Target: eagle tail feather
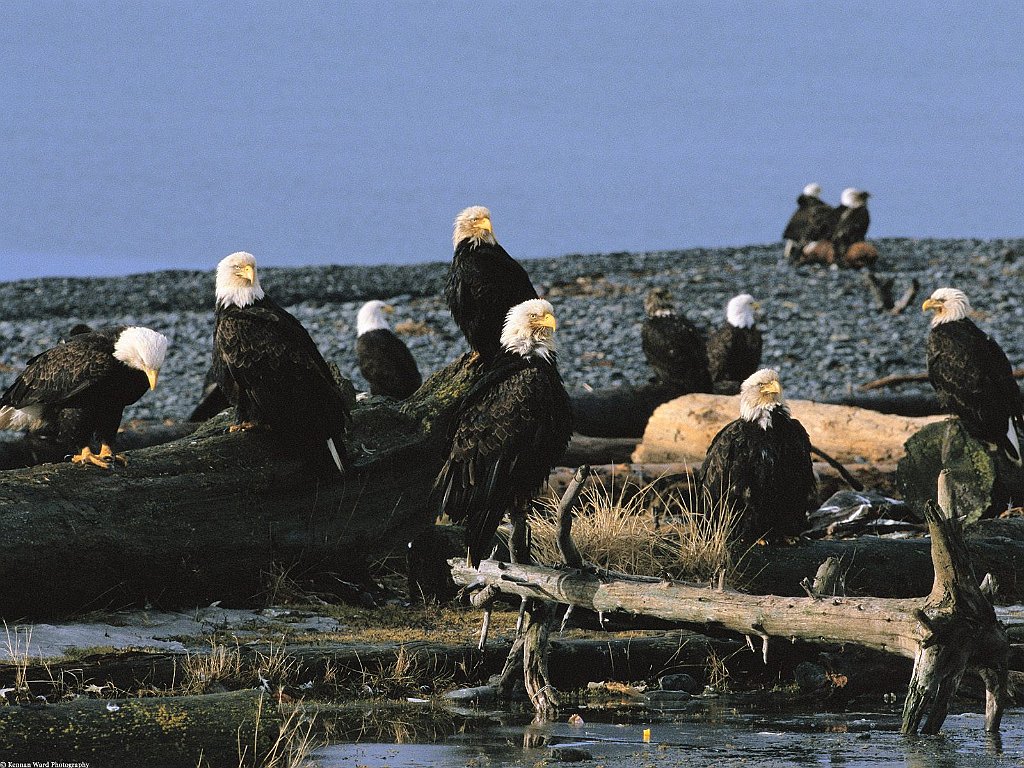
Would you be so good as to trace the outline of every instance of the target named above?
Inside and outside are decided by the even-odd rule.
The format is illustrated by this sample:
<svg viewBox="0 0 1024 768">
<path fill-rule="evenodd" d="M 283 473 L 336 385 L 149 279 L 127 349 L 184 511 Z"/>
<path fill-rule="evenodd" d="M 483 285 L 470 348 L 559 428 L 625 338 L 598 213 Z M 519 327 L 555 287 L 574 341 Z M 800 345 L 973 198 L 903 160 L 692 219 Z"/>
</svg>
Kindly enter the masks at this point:
<svg viewBox="0 0 1024 768">
<path fill-rule="evenodd" d="M 1021 424 L 1022 419 L 1018 416 L 1013 416 L 1008 421 L 1007 439 L 1008 437 L 1009 449 L 1005 451 L 1012 462 L 1019 466 L 1024 465 L 1018 434 L 1018 428 Z"/>
<path fill-rule="evenodd" d="M 339 472 L 344 472 L 344 463 L 338 451 L 333 438 L 328 438 L 327 442 L 327 446 L 330 452 L 334 462 Z"/>
</svg>

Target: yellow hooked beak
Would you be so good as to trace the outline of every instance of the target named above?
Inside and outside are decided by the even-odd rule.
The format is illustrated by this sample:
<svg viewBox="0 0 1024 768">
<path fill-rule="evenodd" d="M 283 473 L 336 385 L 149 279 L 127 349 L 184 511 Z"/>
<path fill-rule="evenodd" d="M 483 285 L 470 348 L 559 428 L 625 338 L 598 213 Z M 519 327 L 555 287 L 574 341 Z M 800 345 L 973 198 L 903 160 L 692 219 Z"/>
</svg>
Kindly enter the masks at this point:
<svg viewBox="0 0 1024 768">
<path fill-rule="evenodd" d="M 752 303 L 752 307 L 754 311 L 760 311 L 761 307 L 760 303 L 756 301 Z"/>
<path fill-rule="evenodd" d="M 149 381 L 150 386 L 150 390 L 156 389 L 157 384 L 159 371 L 155 369 L 147 369 L 145 372 Z"/>
<path fill-rule="evenodd" d="M 247 280 L 249 284 L 253 284 L 255 280 L 255 266 L 247 264 L 239 268 L 237 274 Z"/>
<path fill-rule="evenodd" d="M 553 314 L 549 313 L 543 313 L 535 322 L 536 326 L 549 328 L 552 330 L 557 330 L 557 323 Z"/>
<path fill-rule="evenodd" d="M 777 395 L 782 393 L 781 385 L 779 381 L 776 380 L 767 382 L 761 386 L 761 392 L 765 394 L 773 394 Z"/>
<path fill-rule="evenodd" d="M 489 218 L 483 218 L 477 221 L 476 226 L 479 229 L 483 229 L 493 233 L 493 229 L 491 221 Z"/>
<path fill-rule="evenodd" d="M 381 310 L 386 314 L 390 315 L 395 312 L 395 308 L 390 305 L 384 305 Z"/>
<path fill-rule="evenodd" d="M 942 306 L 942 302 L 931 298 L 925 300 L 922 306 L 922 311 L 926 312 L 930 310 L 939 310 Z"/>
</svg>

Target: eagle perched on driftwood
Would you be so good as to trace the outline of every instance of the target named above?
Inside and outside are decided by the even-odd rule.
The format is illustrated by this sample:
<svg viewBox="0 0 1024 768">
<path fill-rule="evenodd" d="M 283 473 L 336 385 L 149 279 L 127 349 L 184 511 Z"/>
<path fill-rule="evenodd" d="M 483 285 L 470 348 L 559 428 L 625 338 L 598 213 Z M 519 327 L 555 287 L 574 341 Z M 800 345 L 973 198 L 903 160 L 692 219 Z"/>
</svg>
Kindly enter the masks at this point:
<svg viewBox="0 0 1024 768">
<path fill-rule="evenodd" d="M 727 514 L 730 509 L 735 516 L 734 539 L 748 543 L 759 539 L 776 540 L 799 534 L 805 528 L 807 511 L 814 499 L 816 486 L 810 454 L 810 440 L 803 426 L 791 416 L 783 397 L 782 388 L 777 371 L 762 368 L 742 382 L 740 393 L 740 417 L 723 427 L 713 439 L 699 472 L 700 484 L 713 514 Z"/>
<path fill-rule="evenodd" d="M 449 455 L 435 482 L 433 492 L 434 503 L 455 522 L 466 525 L 469 560 L 475 568 L 489 554 L 495 532 L 506 512 L 513 525 L 511 548 L 513 562 L 526 563 L 530 559 L 526 517 L 528 504 L 547 480 L 550 470 L 566 450 L 572 431 L 571 405 L 556 367 L 554 336 L 556 322 L 550 302 L 535 298 L 513 307 L 508 313 L 500 339 L 502 352 L 484 365 L 476 382 L 458 405 L 451 430 Z"/>
<path fill-rule="evenodd" d="M 113 451 L 124 408 L 140 399 L 147 390 L 155 388 L 168 346 L 168 338 L 148 328 L 119 326 L 114 328 L 73 332 L 66 341 L 30 359 L 25 369 L 0 398 L 0 429 L 25 430 L 53 437 L 80 450 L 71 458 L 74 463 L 109 468 L 112 461 L 126 463 L 124 456 Z M 98 442 L 99 452 L 91 450 Z"/>
<path fill-rule="evenodd" d="M 291 449 L 319 448 L 328 452 L 339 472 L 348 463 L 343 437 L 349 417 L 347 401 L 315 343 L 299 321 L 265 294 L 257 275 L 255 258 L 250 253 L 238 252 L 225 257 L 217 266 L 214 354 L 222 366 L 223 392 L 236 408 L 236 422 L 231 431 L 242 430 L 265 424 Z"/>
<path fill-rule="evenodd" d="M 939 288 L 923 304 L 922 311 L 934 312 L 927 341 L 927 358 L 928 376 L 943 408 L 960 418 L 968 433 L 976 438 L 999 448 L 1014 463 L 1021 465 L 1022 461 L 1018 431 L 1024 427 L 1020 394 L 1009 360 L 997 342 L 983 331 L 968 317 L 971 307 L 967 295 L 955 288 Z"/>
<path fill-rule="evenodd" d="M 481 205 L 465 208 L 455 219 L 453 234 L 454 254 L 444 291 L 445 299 L 453 318 L 479 359 L 484 362 L 497 355 L 501 349 L 500 337 L 507 313 L 513 306 L 538 297 L 526 271 L 495 239 L 489 210 Z"/>
</svg>

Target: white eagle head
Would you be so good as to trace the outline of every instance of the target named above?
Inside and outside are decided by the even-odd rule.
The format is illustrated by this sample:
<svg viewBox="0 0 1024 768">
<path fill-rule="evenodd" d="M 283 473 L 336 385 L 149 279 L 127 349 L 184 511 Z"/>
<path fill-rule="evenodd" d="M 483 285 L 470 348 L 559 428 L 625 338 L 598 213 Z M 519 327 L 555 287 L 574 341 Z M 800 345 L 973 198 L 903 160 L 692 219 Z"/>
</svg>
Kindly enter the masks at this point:
<svg viewBox="0 0 1024 768">
<path fill-rule="evenodd" d="M 959 320 L 966 318 L 972 310 L 968 298 L 964 292 L 958 289 L 946 287 L 938 289 L 922 304 L 922 312 L 934 311 L 930 326 L 934 327 L 943 323 Z"/>
<path fill-rule="evenodd" d="M 122 331 L 115 342 L 113 356 L 129 367 L 145 372 L 152 390 L 156 387 L 159 372 L 164 362 L 169 343 L 168 338 L 162 334 L 145 327 L 131 326 Z"/>
<path fill-rule="evenodd" d="M 546 299 L 533 299 L 521 303 L 511 308 L 507 313 L 500 339 L 503 348 L 525 357 L 537 355 L 550 362 L 555 352 L 554 333 L 557 327 L 553 307 Z"/>
<path fill-rule="evenodd" d="M 459 213 L 454 222 L 453 231 L 453 248 L 457 246 L 462 240 L 469 239 L 477 246 L 483 243 L 494 245 L 497 241 L 494 235 L 490 212 L 485 206 L 469 206 Z"/>
<path fill-rule="evenodd" d="M 822 191 L 820 184 L 816 183 L 808 183 L 803 189 L 803 195 L 811 197 L 820 198 Z"/>
<path fill-rule="evenodd" d="M 849 208 L 858 208 L 866 205 L 867 200 L 870 195 L 868 192 L 855 188 L 850 187 L 843 190 L 840 200 L 841 204 Z"/>
<path fill-rule="evenodd" d="M 744 293 L 731 298 L 727 304 L 726 313 L 727 322 L 731 325 L 738 328 L 751 328 L 754 324 L 754 311 L 760 307 L 750 294 Z"/>
<path fill-rule="evenodd" d="M 394 307 L 379 300 L 372 300 L 365 303 L 358 312 L 357 319 L 357 337 L 374 330 L 383 330 L 391 328 L 386 315 L 394 314 Z"/>
<path fill-rule="evenodd" d="M 222 259 L 217 266 L 216 293 L 218 306 L 234 305 L 240 307 L 246 307 L 263 298 L 264 292 L 260 285 L 254 256 L 246 252 L 236 252 Z"/>
<path fill-rule="evenodd" d="M 750 376 L 741 384 L 740 395 L 740 416 L 743 420 L 756 423 L 765 430 L 770 426 L 773 411 L 779 409 L 788 414 L 788 409 L 784 401 L 782 388 L 778 373 L 773 369 L 761 369 Z"/>
</svg>

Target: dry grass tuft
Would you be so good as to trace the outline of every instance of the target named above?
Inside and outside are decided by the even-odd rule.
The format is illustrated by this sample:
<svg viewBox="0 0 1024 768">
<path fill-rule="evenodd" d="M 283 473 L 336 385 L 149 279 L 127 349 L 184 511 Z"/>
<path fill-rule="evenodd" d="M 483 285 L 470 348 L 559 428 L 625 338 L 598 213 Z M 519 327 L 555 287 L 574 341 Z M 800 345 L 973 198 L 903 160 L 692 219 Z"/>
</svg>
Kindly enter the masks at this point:
<svg viewBox="0 0 1024 768">
<path fill-rule="evenodd" d="M 653 482 L 638 489 L 623 485 L 617 490 L 608 487 L 599 479 L 585 487 L 577 504 L 572 527 L 572 538 L 586 561 L 608 569 L 635 575 L 667 575 L 673 578 L 692 581 L 710 580 L 724 570 L 727 578 L 734 574 L 735 568 L 729 546 L 735 515 L 721 504 L 707 497 L 698 500 L 698 509 L 690 509 L 687 501 L 677 495 L 667 497 L 657 491 Z M 539 561 L 551 563 L 560 561 L 557 546 L 557 499 L 547 498 L 529 515 L 534 552 Z M 656 518 L 654 508 L 661 510 Z"/>
<path fill-rule="evenodd" d="M 5 691 L 4 698 L 9 694 L 13 693 L 15 698 L 27 697 L 29 693 L 27 673 L 30 662 L 30 654 L 32 627 L 16 625 L 12 628 L 4 621 L 6 651 L 15 672 L 12 691 Z"/>
</svg>

